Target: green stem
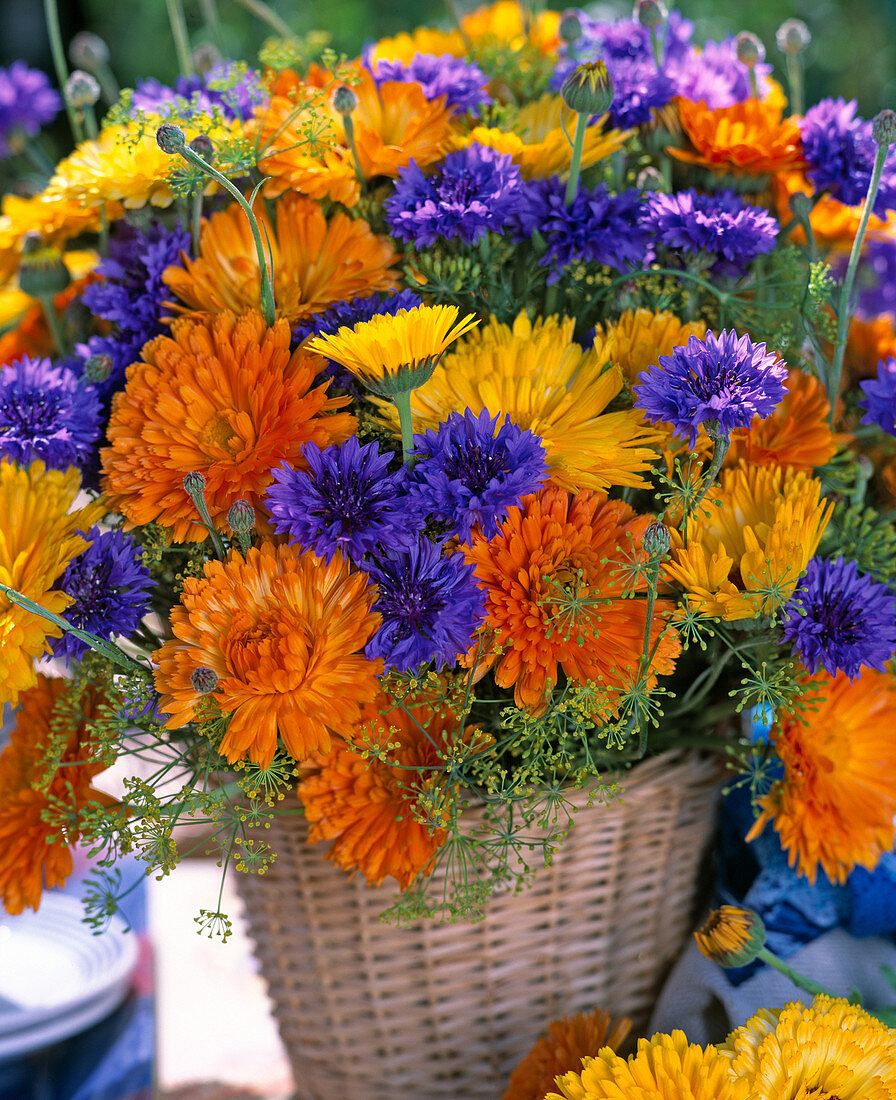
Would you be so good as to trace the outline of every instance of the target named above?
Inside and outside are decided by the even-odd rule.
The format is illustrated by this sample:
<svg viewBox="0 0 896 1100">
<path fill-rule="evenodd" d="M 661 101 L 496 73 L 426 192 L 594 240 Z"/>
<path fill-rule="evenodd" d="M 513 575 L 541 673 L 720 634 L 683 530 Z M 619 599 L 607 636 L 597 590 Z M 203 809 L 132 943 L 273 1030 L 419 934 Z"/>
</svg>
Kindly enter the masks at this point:
<svg viewBox="0 0 896 1100">
<path fill-rule="evenodd" d="M 193 251 L 195 256 L 199 256 L 200 246 L 200 234 L 203 206 L 203 196 L 201 188 L 192 198 L 191 205 L 191 222 Z"/>
<path fill-rule="evenodd" d="M 93 75 L 95 75 L 100 85 L 103 97 L 110 106 L 118 100 L 120 93 L 120 88 L 116 79 L 110 67 L 106 63 L 95 67 Z"/>
<path fill-rule="evenodd" d="M 803 115 L 803 82 L 802 61 L 799 55 L 787 54 L 786 59 L 786 67 L 790 96 L 790 107 L 791 115 Z"/>
<path fill-rule="evenodd" d="M 696 514 L 697 508 L 713 484 L 727 454 L 730 444 L 730 439 L 727 432 L 722 432 L 717 421 L 707 421 L 706 425 L 708 433 L 713 440 L 714 448 L 712 459 L 709 469 L 703 479 L 700 490 L 691 507 L 691 513 Z"/>
<path fill-rule="evenodd" d="M 20 154 L 37 173 L 45 180 L 49 180 L 55 172 L 55 167 L 39 145 L 27 141 L 20 150 Z"/>
<path fill-rule="evenodd" d="M 576 128 L 573 141 L 569 177 L 565 194 L 565 205 L 570 207 L 575 199 L 581 167 L 581 163 L 585 136 L 589 117 L 587 113 L 579 113 L 577 117 Z"/>
<path fill-rule="evenodd" d="M 61 34 L 56 0 L 44 0 L 44 9 L 50 46 L 59 87 L 61 91 L 67 115 L 76 145 L 85 139 L 76 112 L 64 92 L 69 76 Z"/>
<path fill-rule="evenodd" d="M 224 54 L 223 42 L 220 22 L 217 11 L 216 0 L 200 0 L 200 6 L 202 11 L 203 19 L 216 46 L 220 53 Z"/>
<path fill-rule="evenodd" d="M 226 555 L 222 539 L 215 526 L 204 498 L 204 492 L 188 493 L 204 525 L 208 531 L 216 554 L 221 561 L 226 560 Z"/>
<path fill-rule="evenodd" d="M 813 995 L 826 995 L 832 997 L 836 996 L 831 991 L 813 980 L 795 970 L 776 956 L 768 948 L 764 947 L 759 950 L 756 957 L 777 970 L 791 981 L 798 988 Z"/>
<path fill-rule="evenodd" d="M 58 354 L 63 357 L 70 353 L 62 326 L 54 305 L 52 295 L 39 295 L 38 299 L 41 305 L 49 328 L 53 337 Z"/>
<path fill-rule="evenodd" d="M 398 412 L 400 425 L 402 442 L 403 460 L 406 465 L 410 465 L 414 462 L 413 449 L 413 432 L 410 402 L 410 391 L 396 393 L 393 397 L 393 402 Z"/>
<path fill-rule="evenodd" d="M 271 27 L 278 35 L 288 40 L 295 40 L 297 36 L 279 16 L 261 0 L 236 0 L 241 6 Z"/>
<path fill-rule="evenodd" d="M 879 187 L 883 169 L 889 150 L 889 145 L 883 143 L 878 145 L 875 162 L 862 214 L 850 255 L 846 272 L 839 296 L 837 308 L 837 334 L 830 375 L 828 379 L 827 394 L 830 403 L 829 420 L 833 426 L 835 405 L 838 393 L 851 315 L 850 302 L 863 242 Z"/>
<path fill-rule="evenodd" d="M 656 597 L 660 565 L 660 558 L 658 557 L 650 562 L 650 571 L 646 578 L 647 588 L 647 593 L 644 640 L 639 671 L 639 679 L 643 678 L 647 673 L 650 660 L 650 635 Z"/>
<path fill-rule="evenodd" d="M 366 181 L 360 162 L 356 147 L 354 136 L 354 127 L 352 117 L 348 114 L 342 115 L 347 142 L 351 152 L 356 173 L 363 189 Z"/>
<path fill-rule="evenodd" d="M 192 75 L 193 71 L 192 57 L 190 51 L 188 33 L 180 0 L 166 0 L 169 21 L 177 55 L 179 69 L 186 76 Z"/>
</svg>

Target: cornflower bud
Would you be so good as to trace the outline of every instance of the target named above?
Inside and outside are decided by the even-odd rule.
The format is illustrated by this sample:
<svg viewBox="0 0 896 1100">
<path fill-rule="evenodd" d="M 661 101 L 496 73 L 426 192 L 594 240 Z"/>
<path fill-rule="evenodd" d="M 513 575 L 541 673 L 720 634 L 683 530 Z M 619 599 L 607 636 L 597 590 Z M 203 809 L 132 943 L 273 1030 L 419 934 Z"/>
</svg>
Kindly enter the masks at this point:
<svg viewBox="0 0 896 1100">
<path fill-rule="evenodd" d="M 65 95 L 68 102 L 77 109 L 93 106 L 99 99 L 101 90 L 98 82 L 92 75 L 82 70 L 75 70 L 70 75 L 65 86 Z"/>
<path fill-rule="evenodd" d="M 669 530 L 663 522 L 655 521 L 647 527 L 642 538 L 642 547 L 646 555 L 654 560 L 666 554 L 671 542 Z"/>
<path fill-rule="evenodd" d="M 23 238 L 22 253 L 18 275 L 19 288 L 23 293 L 36 298 L 51 298 L 67 288 L 72 279 L 62 259 L 61 253 L 54 247 L 46 245 L 41 234 L 36 231 L 28 231 Z"/>
<path fill-rule="evenodd" d="M 890 109 L 883 109 L 872 121 L 872 136 L 879 146 L 888 146 L 896 143 L 896 112 Z"/>
<path fill-rule="evenodd" d="M 743 31 L 737 35 L 736 42 L 737 59 L 752 70 L 756 64 L 764 60 L 766 53 L 763 43 L 754 33 Z"/>
<path fill-rule="evenodd" d="M 169 154 L 181 153 L 186 147 L 186 140 L 183 130 L 178 126 L 168 123 L 164 123 L 156 130 L 156 137 L 157 143 L 162 150 Z"/>
<path fill-rule="evenodd" d="M 189 144 L 190 148 L 207 162 L 211 162 L 214 154 L 214 145 L 208 135 L 203 134 L 199 134 L 191 140 Z"/>
<path fill-rule="evenodd" d="M 194 497 L 203 494 L 206 486 L 206 478 L 201 472 L 195 471 L 191 471 L 183 478 L 183 486 L 185 491 L 189 496 Z"/>
<path fill-rule="evenodd" d="M 811 34 L 808 27 L 802 20 L 791 18 L 786 20 L 781 24 L 776 33 L 776 42 L 780 51 L 789 56 L 796 56 L 805 50 L 811 41 Z"/>
<path fill-rule="evenodd" d="M 605 63 L 601 60 L 579 64 L 569 75 L 561 86 L 560 94 L 566 106 L 581 115 L 601 115 L 607 112 L 613 101 L 613 84 Z"/>
<path fill-rule="evenodd" d="M 358 98 L 354 91 L 347 85 L 340 85 L 336 90 L 333 97 L 333 105 L 336 111 L 343 116 L 351 115 L 358 105 Z"/>
<path fill-rule="evenodd" d="M 244 499 L 239 499 L 231 505 L 227 515 L 227 522 L 233 534 L 247 534 L 252 530 L 255 524 L 255 511 L 251 504 Z"/>
<path fill-rule="evenodd" d="M 204 42 L 196 46 L 192 53 L 192 60 L 194 69 L 200 76 L 204 76 L 216 65 L 221 62 L 222 56 L 220 52 L 215 46 L 208 42 Z"/>
<path fill-rule="evenodd" d="M 668 13 L 662 0 L 636 0 L 633 13 L 634 19 L 642 26 L 651 31 L 658 29 L 665 23 Z"/>
<path fill-rule="evenodd" d="M 100 67 L 108 65 L 110 58 L 108 46 L 98 35 L 88 31 L 82 31 L 75 35 L 71 41 L 69 48 L 69 54 L 73 63 L 79 68 L 93 71 Z"/>
<path fill-rule="evenodd" d="M 651 165 L 647 165 L 639 173 L 636 179 L 636 187 L 642 191 L 662 191 L 664 188 L 664 182 L 662 174 L 658 169 Z"/>
<path fill-rule="evenodd" d="M 762 919 L 758 914 L 746 908 L 726 905 L 710 913 L 704 924 L 694 935 L 699 949 L 706 957 L 724 967 L 730 968 L 743 966 L 754 960 L 765 945 L 766 933 Z"/>
<path fill-rule="evenodd" d="M 111 373 L 113 361 L 110 355 L 102 353 L 90 356 L 85 362 L 84 367 L 84 376 L 88 382 L 93 383 L 101 382 L 107 380 Z"/>
<path fill-rule="evenodd" d="M 581 21 L 577 13 L 574 9 L 568 9 L 561 17 L 558 30 L 559 36 L 566 43 L 571 44 L 581 37 L 582 31 Z"/>
<path fill-rule="evenodd" d="M 207 694 L 213 692 L 216 688 L 218 684 L 218 677 L 214 670 L 206 666 L 201 666 L 193 670 L 190 678 L 193 689 L 201 694 Z"/>
</svg>

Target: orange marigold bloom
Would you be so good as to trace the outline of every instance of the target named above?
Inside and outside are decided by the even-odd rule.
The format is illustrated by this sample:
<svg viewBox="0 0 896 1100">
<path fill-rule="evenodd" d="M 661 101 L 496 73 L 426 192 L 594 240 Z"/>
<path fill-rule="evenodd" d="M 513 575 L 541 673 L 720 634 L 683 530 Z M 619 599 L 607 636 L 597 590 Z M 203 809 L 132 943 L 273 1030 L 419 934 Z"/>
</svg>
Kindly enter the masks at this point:
<svg viewBox="0 0 896 1100">
<path fill-rule="evenodd" d="M 328 565 L 311 553 L 303 553 L 296 547 L 266 542 L 242 555 L 232 551 L 226 562 L 207 561 L 203 577 L 186 579 L 179 606 L 171 610 L 172 638 L 156 652 L 155 685 L 163 697 L 159 709 L 170 715 L 167 726 L 176 729 L 197 716 L 203 698 L 190 679 L 199 667 L 213 670 L 218 684 L 207 696 L 231 719 L 218 751 L 231 762 L 247 758 L 266 768 L 272 761 L 280 738 L 287 751 L 298 761 L 330 748 L 331 732 L 351 738 L 364 705 L 375 697 L 381 662 L 367 660 L 360 652 L 379 625 L 380 617 L 370 611 L 375 593 L 364 573 L 354 572 L 338 552 Z"/>
<path fill-rule="evenodd" d="M 816 377 L 791 368 L 786 384 L 788 392 L 770 416 L 764 419 L 755 417 L 750 427 L 734 429 L 731 433 L 731 444 L 726 460 L 726 465 L 735 465 L 743 458 L 753 465 L 788 466 L 807 473 L 829 461 L 837 451 L 838 446 L 851 438 L 848 433 L 834 433 L 828 421 L 830 407 L 823 385 Z"/>
<path fill-rule="evenodd" d="M 487 739 L 474 727 L 464 729 L 458 716 L 448 704 L 437 707 L 409 699 L 400 706 L 389 696 L 381 693 L 375 704 L 365 710 L 363 723 L 346 734 L 346 743 L 335 742 L 330 752 L 313 757 L 297 790 L 311 826 L 309 842 L 326 839 L 335 840 L 326 856 L 347 871 L 361 870 L 371 886 L 377 886 L 390 874 L 404 891 L 419 873 L 430 874 L 434 856 L 448 835 L 443 825 L 451 792 L 445 780 L 446 760 L 459 750 L 474 754 L 486 746 Z M 364 757 L 365 748 L 383 749 L 382 755 Z"/>
<path fill-rule="evenodd" d="M 881 314 L 870 320 L 863 320 L 857 317 L 853 318 L 848 334 L 844 360 L 844 384 L 848 384 L 849 378 L 860 379 L 876 377 L 878 364 L 881 360 L 896 356 L 896 308 L 895 311 Z"/>
<path fill-rule="evenodd" d="M 68 680 L 39 676 L 34 685 L 22 694 L 10 740 L 0 756 L 0 896 L 8 913 L 20 914 L 26 906 L 38 910 L 43 889 L 63 885 L 73 869 L 70 848 L 79 838 L 78 813 L 91 800 L 109 804 L 108 797 L 91 789 L 91 780 L 105 766 L 92 758 L 85 736 L 85 722 L 93 714 L 97 698 L 92 693 L 79 700 L 76 708 L 70 706 L 71 724 L 67 739 L 60 744 L 59 726 L 51 730 L 50 719 L 64 712 Z M 42 821 L 42 811 L 52 807 L 58 810 L 65 806 L 67 827 Z M 58 763 L 49 774 L 44 756 L 52 756 Z"/>
<path fill-rule="evenodd" d="M 847 206 L 826 194 L 815 197 L 814 188 L 804 172 L 792 171 L 778 174 L 773 181 L 773 190 L 779 219 L 782 225 L 787 224 L 793 216 L 789 205 L 792 195 L 799 192 L 814 199 L 808 216 L 817 247 L 831 249 L 848 257 L 863 213 L 863 204 L 856 206 Z M 872 213 L 866 229 L 866 240 L 881 239 L 896 231 L 896 213 L 891 212 L 885 220 Z M 801 226 L 797 224 L 790 235 L 795 243 L 805 243 L 805 234 Z"/>
<path fill-rule="evenodd" d="M 554 1086 L 556 1078 L 571 1071 L 581 1071 L 583 1057 L 594 1057 L 602 1048 L 608 1047 L 616 1051 L 631 1029 L 631 1021 L 624 1017 L 611 1026 L 610 1013 L 600 1008 L 587 1013 L 581 1013 L 555 1021 L 549 1025 L 547 1034 L 539 1038 L 528 1055 L 519 1063 L 512 1075 L 502 1100 L 541 1100 Z"/>
<path fill-rule="evenodd" d="M 172 323 L 172 337 L 158 337 L 143 348 L 143 361 L 129 367 L 126 389 L 115 396 L 107 433 L 110 445 L 102 450 L 103 484 L 110 507 L 124 514 L 129 528 L 155 521 L 172 529 L 175 541 L 201 541 L 208 535 L 182 485 L 185 474 L 195 470 L 206 477 L 206 499 L 213 519 L 221 525 L 233 501 L 242 498 L 263 514 L 263 497 L 272 480 L 271 470 L 285 460 L 304 469 L 301 447 L 308 441 L 323 447 L 346 440 L 356 428 L 356 418 L 340 410 L 349 399 L 326 396 L 328 383 L 311 388 L 323 361 L 301 349 L 290 355 L 291 328 L 284 319 L 269 329 L 255 311 L 238 318 L 231 313 L 182 318 Z"/>
<path fill-rule="evenodd" d="M 266 248 L 271 250 L 276 314 L 294 324 L 301 317 L 322 310 L 334 302 L 397 287 L 397 275 L 389 269 L 398 257 L 389 239 L 372 233 L 367 222 L 338 212 L 327 221 L 318 203 L 297 194 L 286 194 L 275 205 L 276 231 L 270 223 L 262 203 L 254 207 Z M 260 277 L 257 255 L 249 223 L 239 205 L 235 203 L 203 222 L 197 259 L 185 258 L 185 267 L 168 267 L 163 280 L 190 310 L 210 311 L 260 309 Z"/>
<path fill-rule="evenodd" d="M 561 489 L 549 488 L 525 498 L 521 507 L 511 509 L 498 534 L 489 541 L 474 532 L 471 545 L 462 549 L 468 561 L 475 565 L 477 582 L 487 592 L 488 629 L 494 632 L 497 647 L 508 647 L 497 659 L 495 678 L 500 687 L 514 686 L 516 706 L 539 709 L 558 678 L 558 665 L 569 678 L 579 683 L 593 682 L 612 691 L 629 686 L 637 674 L 643 648 L 646 620 L 646 601 L 623 598 L 628 588 L 619 566 L 632 559 L 633 548 L 638 546 L 651 517 L 637 516 L 628 504 L 591 491 L 572 496 Z M 663 622 L 671 604 L 659 599 L 651 629 L 652 644 L 662 636 L 653 659 L 650 678 L 671 673 L 679 648 L 678 635 Z M 646 584 L 641 580 L 634 591 L 646 592 Z"/>
<path fill-rule="evenodd" d="M 717 171 L 753 175 L 774 173 L 800 166 L 803 162 L 799 126 L 794 118 L 783 119 L 784 100 L 781 93 L 774 93 L 761 100 L 751 98 L 727 108 L 709 109 L 705 101 L 695 102 L 680 98 L 676 100 L 680 120 L 694 150 L 667 147 L 667 152 L 676 159 L 702 165 Z"/>
<path fill-rule="evenodd" d="M 834 679 L 823 674 L 803 677 L 805 693 L 811 693 L 809 708 L 799 714 L 779 713 L 772 735 L 775 749 L 784 766 L 784 774 L 759 801 L 762 812 L 746 839 L 754 839 L 771 820 L 791 863 L 813 883 L 819 866 L 833 883 L 843 883 L 854 866 L 873 869 L 882 854 L 893 850 L 896 807 L 896 756 L 893 752 L 893 732 L 896 727 L 896 680 L 892 675 L 865 668 L 853 683 L 842 671 Z"/>
</svg>

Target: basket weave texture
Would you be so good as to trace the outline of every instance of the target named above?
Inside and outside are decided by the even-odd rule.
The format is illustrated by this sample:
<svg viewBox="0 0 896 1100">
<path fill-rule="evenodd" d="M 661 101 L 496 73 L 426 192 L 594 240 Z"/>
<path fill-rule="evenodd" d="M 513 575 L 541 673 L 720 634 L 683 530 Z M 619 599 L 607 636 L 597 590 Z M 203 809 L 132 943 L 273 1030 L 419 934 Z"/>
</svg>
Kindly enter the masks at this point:
<svg viewBox="0 0 896 1100">
<path fill-rule="evenodd" d="M 553 1018 L 600 1006 L 632 1018 L 635 1035 L 642 1033 L 661 984 L 692 926 L 699 865 L 711 833 L 720 775 L 716 761 L 680 751 L 644 761 L 624 777 L 622 801 L 589 807 L 582 791 L 570 796 L 580 807 L 572 830 L 548 868 L 538 869 L 532 889 L 494 896 L 479 923 L 422 921 L 406 929 L 383 924 L 378 918 L 396 894 L 388 885 L 371 890 L 361 875 L 351 878 L 323 857 L 326 844 L 307 846 L 307 827 L 301 815 L 277 817 L 265 838 L 278 856 L 265 876 L 238 876 L 248 923 L 301 1100 L 438 1100 L 499 1100 L 512 1070 Z M 465 811 L 464 820 L 476 819 L 476 807 Z"/>
</svg>

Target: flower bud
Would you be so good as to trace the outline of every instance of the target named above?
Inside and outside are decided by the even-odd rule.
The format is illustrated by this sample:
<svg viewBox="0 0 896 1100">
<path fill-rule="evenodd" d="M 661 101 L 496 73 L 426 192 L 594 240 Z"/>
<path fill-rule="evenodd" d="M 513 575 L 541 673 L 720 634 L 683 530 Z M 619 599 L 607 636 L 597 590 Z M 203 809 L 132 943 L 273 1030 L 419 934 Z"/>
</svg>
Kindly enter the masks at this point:
<svg viewBox="0 0 896 1100">
<path fill-rule="evenodd" d="M 763 44 L 759 38 L 751 32 L 744 31 L 737 34 L 736 43 L 737 59 L 752 70 L 756 64 L 762 62 L 767 54 Z"/>
<path fill-rule="evenodd" d="M 776 42 L 780 51 L 789 56 L 796 56 L 805 50 L 811 41 L 811 34 L 808 27 L 802 20 L 791 18 L 786 20 L 781 24 L 776 33 Z"/>
<path fill-rule="evenodd" d="M 69 54 L 73 64 L 82 69 L 93 71 L 108 64 L 110 59 L 109 49 L 104 40 L 94 33 L 87 31 L 82 31 L 75 35 L 71 41 L 69 48 Z"/>
<path fill-rule="evenodd" d="M 896 143 L 896 112 L 889 109 L 883 109 L 872 121 L 872 136 L 879 146 L 888 146 Z"/>
<path fill-rule="evenodd" d="M 577 13 L 574 9 L 568 9 L 561 17 L 558 30 L 559 37 L 568 44 L 574 43 L 577 39 L 581 37 L 582 31 L 581 21 Z"/>
<path fill-rule="evenodd" d="M 766 931 L 761 917 L 751 909 L 726 905 L 710 913 L 705 923 L 694 935 L 699 949 L 706 957 L 724 967 L 729 968 L 744 966 L 755 959 L 766 943 Z"/>
<path fill-rule="evenodd" d="M 203 495 L 206 485 L 206 478 L 201 472 L 195 471 L 191 471 L 183 478 L 183 487 L 186 493 L 192 497 Z"/>
<path fill-rule="evenodd" d="M 634 19 L 642 26 L 651 31 L 662 27 L 668 16 L 667 10 L 662 0 L 636 0 L 633 13 Z"/>
<path fill-rule="evenodd" d="M 198 75 L 203 76 L 207 75 L 213 67 L 222 61 L 222 56 L 219 50 L 209 42 L 204 42 L 197 45 L 192 53 L 192 58 L 193 66 Z"/>
<path fill-rule="evenodd" d="M 156 142 L 165 153 L 172 154 L 181 153 L 186 147 L 186 142 L 183 130 L 178 126 L 168 123 L 164 123 L 156 130 Z"/>
<path fill-rule="evenodd" d="M 214 151 L 214 146 L 212 141 L 206 134 L 199 134 L 190 141 L 189 147 L 209 164 L 212 160 Z"/>
<path fill-rule="evenodd" d="M 42 235 L 35 231 L 29 231 L 23 238 L 22 253 L 18 274 L 19 288 L 23 293 L 36 298 L 52 297 L 66 289 L 71 281 L 71 277 L 59 251 L 54 247 L 45 245 Z"/>
<path fill-rule="evenodd" d="M 351 115 L 358 105 L 358 98 L 354 91 L 346 85 L 340 85 L 336 90 L 333 97 L 333 105 L 336 111 L 343 116 L 347 115 Z"/>
<path fill-rule="evenodd" d="M 664 182 L 662 174 L 658 169 L 651 165 L 646 165 L 639 173 L 636 179 L 636 187 L 642 191 L 662 191 L 664 188 Z"/>
<path fill-rule="evenodd" d="M 604 61 L 598 61 L 581 63 L 573 70 L 562 84 L 560 94 L 567 107 L 580 114 L 601 115 L 607 112 L 613 101 L 613 85 Z"/>
<path fill-rule="evenodd" d="M 244 499 L 239 499 L 231 505 L 227 515 L 227 522 L 233 534 L 247 534 L 252 530 L 255 524 L 255 511 L 249 502 Z"/>
<path fill-rule="evenodd" d="M 799 219 L 803 220 L 809 217 L 812 206 L 811 200 L 809 196 L 802 192 L 796 192 L 790 196 L 788 203 L 790 209 Z"/>
<path fill-rule="evenodd" d="M 206 666 L 201 666 L 193 670 L 190 678 L 192 686 L 197 693 L 206 694 L 213 692 L 216 688 L 218 684 L 218 677 L 214 670 Z"/>
<path fill-rule="evenodd" d="M 646 555 L 653 559 L 660 558 L 668 552 L 671 540 L 669 530 L 663 522 L 655 521 L 648 526 L 642 537 L 642 547 Z"/>
<path fill-rule="evenodd" d="M 78 110 L 95 105 L 99 98 L 101 90 L 98 82 L 92 75 L 82 70 L 75 70 L 70 75 L 65 86 L 65 97 L 69 104 Z"/>
<path fill-rule="evenodd" d="M 113 361 L 110 355 L 103 353 L 92 355 L 85 361 L 84 368 L 84 376 L 88 382 L 93 383 L 102 382 L 108 379 L 111 373 L 113 365 Z"/>
</svg>

